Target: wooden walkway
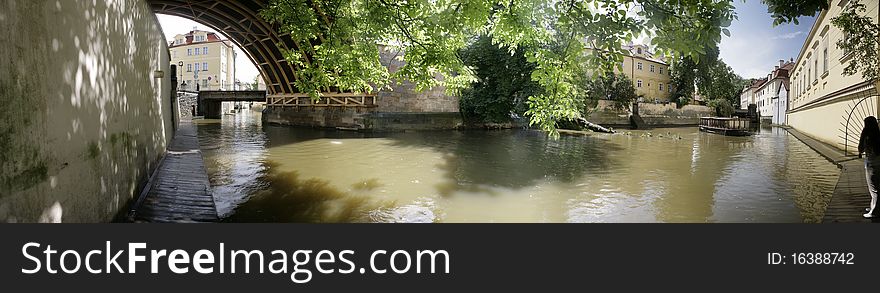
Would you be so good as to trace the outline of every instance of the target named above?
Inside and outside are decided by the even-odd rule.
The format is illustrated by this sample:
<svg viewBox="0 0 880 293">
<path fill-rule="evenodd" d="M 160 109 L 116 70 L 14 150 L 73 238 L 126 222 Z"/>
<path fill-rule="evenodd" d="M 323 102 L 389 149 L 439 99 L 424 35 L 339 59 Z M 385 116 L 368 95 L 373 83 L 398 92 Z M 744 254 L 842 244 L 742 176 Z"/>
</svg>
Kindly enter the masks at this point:
<svg viewBox="0 0 880 293">
<path fill-rule="evenodd" d="M 190 121 L 181 121 L 174 138 L 167 148 L 167 152 L 157 171 L 145 189 L 146 195 L 142 196 L 135 205 L 129 219 L 136 222 L 215 222 L 219 220 L 209 181 L 199 147 L 195 126 Z"/>
<path fill-rule="evenodd" d="M 865 208 L 869 207 L 870 201 L 867 184 L 865 167 L 863 159 L 857 159 L 840 163 L 841 173 L 830 202 L 826 210 L 823 222 L 828 223 L 855 222 L 860 222 L 871 223 L 872 219 L 867 219 L 862 216 L 865 212 Z"/>
<path fill-rule="evenodd" d="M 864 218 L 865 208 L 869 207 L 870 202 L 863 159 L 851 156 L 845 156 L 841 150 L 812 138 L 794 129 L 788 128 L 789 133 L 794 136 L 830 161 L 838 165 L 841 170 L 839 178 L 825 212 L 823 223 L 869 223 L 873 220 Z M 877 218 L 872 222 L 880 222 Z"/>
</svg>

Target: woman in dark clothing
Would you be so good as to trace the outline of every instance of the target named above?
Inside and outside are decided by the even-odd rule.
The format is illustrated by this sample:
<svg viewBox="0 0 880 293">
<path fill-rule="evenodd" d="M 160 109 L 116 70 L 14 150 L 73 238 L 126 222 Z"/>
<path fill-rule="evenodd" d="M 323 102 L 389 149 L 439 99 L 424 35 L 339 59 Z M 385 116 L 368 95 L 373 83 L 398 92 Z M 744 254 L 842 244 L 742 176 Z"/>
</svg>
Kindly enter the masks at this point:
<svg viewBox="0 0 880 293">
<path fill-rule="evenodd" d="M 862 216 L 866 218 L 872 218 L 880 216 L 880 210 L 876 209 L 878 197 L 878 189 L 880 189 L 880 160 L 880 127 L 877 120 L 874 116 L 870 116 L 864 119 L 864 127 L 861 134 L 858 148 L 860 157 L 862 152 L 866 154 L 865 158 L 866 178 L 871 199 L 870 207 L 866 211 L 868 212 Z"/>
</svg>

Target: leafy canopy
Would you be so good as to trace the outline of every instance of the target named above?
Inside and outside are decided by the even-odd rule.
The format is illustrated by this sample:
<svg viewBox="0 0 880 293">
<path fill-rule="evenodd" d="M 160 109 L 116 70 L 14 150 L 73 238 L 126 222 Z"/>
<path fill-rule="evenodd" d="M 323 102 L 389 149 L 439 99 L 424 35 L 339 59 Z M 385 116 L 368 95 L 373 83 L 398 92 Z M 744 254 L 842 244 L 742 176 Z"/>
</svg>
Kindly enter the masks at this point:
<svg viewBox="0 0 880 293">
<path fill-rule="evenodd" d="M 541 89 L 536 82 L 530 80 L 536 64 L 526 61 L 523 48 L 516 49 L 512 54 L 506 49 L 493 44 L 490 37 L 483 35 L 461 52 L 462 59 L 466 66 L 473 68 L 477 81 L 468 88 L 462 91 L 460 101 L 460 110 L 465 119 L 470 122 L 493 122 L 502 123 L 511 121 L 511 114 L 523 115 L 527 108 L 526 101 L 528 97 L 539 93 Z"/>
<path fill-rule="evenodd" d="M 880 48 L 880 24 L 876 23 L 870 16 L 865 13 L 866 9 L 864 4 L 854 1 L 838 16 L 832 19 L 832 24 L 839 28 L 845 33 L 845 37 L 837 41 L 836 45 L 845 52 L 849 52 L 854 55 L 849 61 L 843 72 L 846 75 L 853 75 L 860 71 L 864 80 L 875 80 L 878 76 L 878 66 L 880 66 L 880 58 L 878 58 L 878 48 Z"/>
<path fill-rule="evenodd" d="M 651 44 L 663 54 L 672 57 L 687 57 L 696 61 L 721 40 L 722 34 L 730 36 L 727 28 L 736 17 L 731 0 L 380 0 L 275 0 L 260 14 L 267 20 L 280 26 L 298 46 L 284 52 L 285 57 L 298 69 L 296 85 L 300 91 L 319 97 L 321 92 L 332 89 L 361 92 L 374 90 L 405 79 L 412 80 L 419 90 L 442 85 L 454 92 L 466 87 L 477 80 L 472 69 L 461 60 L 459 54 L 477 35 L 488 34 L 493 44 L 506 48 L 512 53 L 523 47 L 526 58 L 536 65 L 530 76 L 543 90 L 528 98 L 530 122 L 555 135 L 555 121 L 581 117 L 578 100 L 587 95 L 577 83 L 584 66 L 591 67 L 594 78 L 610 73 L 623 61 L 622 45 L 644 35 L 651 37 Z M 393 46 L 406 52 L 402 59 L 407 63 L 392 74 L 379 63 L 377 43 Z"/>
</svg>

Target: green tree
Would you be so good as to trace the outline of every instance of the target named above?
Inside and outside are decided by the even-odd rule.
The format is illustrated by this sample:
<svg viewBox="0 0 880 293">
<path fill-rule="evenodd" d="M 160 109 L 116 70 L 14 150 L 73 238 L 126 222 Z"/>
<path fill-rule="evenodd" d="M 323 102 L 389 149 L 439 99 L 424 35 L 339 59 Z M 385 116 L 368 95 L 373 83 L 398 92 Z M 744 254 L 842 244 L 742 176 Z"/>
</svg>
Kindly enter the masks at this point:
<svg viewBox="0 0 880 293">
<path fill-rule="evenodd" d="M 836 44 L 837 47 L 853 54 L 843 72 L 846 75 L 853 75 L 860 71 L 864 80 L 875 80 L 878 76 L 878 66 L 880 66 L 880 58 L 878 58 L 878 48 L 880 48 L 880 26 L 870 16 L 865 14 L 865 5 L 854 0 L 840 15 L 832 19 L 832 24 L 841 29 L 844 33 L 846 37 L 840 39 Z"/>
<path fill-rule="evenodd" d="M 259 79 L 261 78 L 258 74 L 256 77 L 255 75 L 253 82 L 248 85 L 251 87 L 251 90 L 259 90 Z"/>
<path fill-rule="evenodd" d="M 613 101 L 613 108 L 620 110 L 629 108 L 632 103 L 636 100 L 637 96 L 631 80 L 626 76 L 622 74 L 611 74 L 592 80 L 586 86 L 587 92 L 589 93 L 587 105 L 591 105 L 590 101 L 607 100 Z M 586 116 L 590 111 L 584 110 L 582 114 Z"/>
<path fill-rule="evenodd" d="M 476 82 L 472 83 L 470 88 L 463 90 L 460 99 L 460 110 L 466 120 L 474 122 L 509 122 L 512 114 L 523 115 L 527 108 L 526 102 L 528 97 L 539 93 L 541 89 L 537 83 L 531 80 L 531 74 L 535 68 L 535 64 L 527 61 L 524 52 L 524 48 L 519 48 L 511 54 L 508 49 L 493 44 L 490 37 L 483 35 L 461 52 L 461 57 L 465 65 L 473 68 L 476 78 Z"/>
<path fill-rule="evenodd" d="M 697 82 L 699 94 L 708 100 L 723 100 L 727 101 L 729 105 L 733 106 L 738 104 L 740 94 L 742 89 L 745 84 L 745 80 L 741 77 L 735 74 L 731 68 L 720 59 L 707 67 L 705 72 L 697 76 Z"/>
<path fill-rule="evenodd" d="M 670 101 L 676 102 L 679 107 L 689 104 L 695 92 L 695 87 L 696 75 L 698 71 L 697 63 L 690 58 L 676 58 L 671 62 L 670 71 L 671 74 L 670 83 L 673 88 L 673 92 L 670 96 Z"/>
<path fill-rule="evenodd" d="M 812 16 L 822 10 L 829 8 L 829 0 L 762 0 L 762 2 L 768 6 L 768 11 L 774 19 L 774 25 L 791 22 L 798 25 L 798 17 L 805 16 Z"/>
<path fill-rule="evenodd" d="M 503 46 L 512 52 L 524 47 L 526 59 L 536 65 L 530 76 L 543 89 L 528 99 L 530 122 L 555 135 L 555 121 L 581 117 L 579 99 L 585 95 L 577 84 L 582 65 L 595 68 L 594 77 L 610 73 L 623 61 L 622 45 L 642 34 L 651 35 L 652 45 L 668 56 L 681 56 L 697 59 L 706 54 L 706 49 L 719 43 L 723 34 L 730 35 L 726 29 L 736 17 L 731 0 L 570 0 L 555 1 L 523 0 L 498 1 L 470 0 L 275 0 L 260 13 L 268 21 L 279 26 L 297 46 L 290 50 L 283 50 L 284 56 L 297 69 L 296 86 L 313 97 L 332 87 L 352 91 L 371 91 L 403 79 L 412 80 L 419 90 L 442 84 L 454 93 L 467 87 L 477 79 L 474 72 L 459 58 L 459 52 L 477 35 L 488 34 L 494 43 Z M 405 65 L 392 74 L 379 63 L 377 44 L 386 44 L 403 50 Z M 557 36 L 563 36 L 560 48 L 548 46 L 558 40 Z"/>
</svg>

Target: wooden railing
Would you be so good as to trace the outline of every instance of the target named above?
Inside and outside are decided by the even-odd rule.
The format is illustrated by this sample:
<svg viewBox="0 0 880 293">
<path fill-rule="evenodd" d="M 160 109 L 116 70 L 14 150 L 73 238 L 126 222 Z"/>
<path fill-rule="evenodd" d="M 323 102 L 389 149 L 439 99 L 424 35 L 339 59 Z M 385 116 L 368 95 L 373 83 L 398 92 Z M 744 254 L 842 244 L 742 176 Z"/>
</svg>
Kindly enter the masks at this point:
<svg viewBox="0 0 880 293">
<path fill-rule="evenodd" d="M 741 118 L 730 118 L 708 117 L 701 117 L 700 120 L 700 126 L 719 129 L 730 130 L 750 130 L 751 127 L 750 120 Z"/>
<path fill-rule="evenodd" d="M 306 94 L 293 94 L 271 95 L 267 96 L 266 101 L 266 106 L 293 107 L 376 107 L 376 94 L 354 93 L 323 93 L 319 99 L 314 100 Z"/>
</svg>

